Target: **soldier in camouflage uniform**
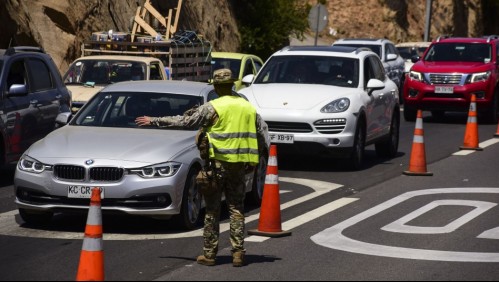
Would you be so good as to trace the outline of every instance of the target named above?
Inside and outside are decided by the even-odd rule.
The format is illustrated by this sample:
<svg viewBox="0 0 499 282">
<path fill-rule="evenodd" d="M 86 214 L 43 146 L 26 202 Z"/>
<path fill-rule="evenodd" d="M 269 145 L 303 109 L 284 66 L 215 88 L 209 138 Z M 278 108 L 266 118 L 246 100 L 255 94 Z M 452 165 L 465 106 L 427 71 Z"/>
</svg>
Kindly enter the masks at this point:
<svg viewBox="0 0 499 282">
<path fill-rule="evenodd" d="M 169 117 L 138 117 L 135 122 L 140 126 L 200 128 L 209 136 L 209 150 L 207 163 L 211 164 L 211 174 L 216 176 L 208 192 L 202 190 L 206 204 L 206 213 L 204 225 L 204 254 L 196 258 L 199 264 L 211 266 L 215 265 L 215 259 L 218 251 L 219 237 L 219 225 L 222 193 L 225 193 L 230 215 L 230 239 L 232 247 L 233 265 L 237 267 L 244 265 L 244 255 L 246 251 L 244 247 L 245 220 L 244 213 L 245 183 L 244 179 L 246 172 L 259 162 L 259 156 L 268 152 L 267 139 L 267 126 L 251 105 L 241 97 L 236 97 L 232 95 L 233 78 L 229 69 L 222 69 L 214 72 L 213 84 L 220 98 L 188 111 L 183 116 Z M 233 147 L 234 142 L 226 141 L 231 138 L 244 141 L 245 146 L 226 148 L 230 143 Z M 250 128 L 235 133 L 226 128 Z M 233 123 L 239 120 L 239 124 Z"/>
</svg>

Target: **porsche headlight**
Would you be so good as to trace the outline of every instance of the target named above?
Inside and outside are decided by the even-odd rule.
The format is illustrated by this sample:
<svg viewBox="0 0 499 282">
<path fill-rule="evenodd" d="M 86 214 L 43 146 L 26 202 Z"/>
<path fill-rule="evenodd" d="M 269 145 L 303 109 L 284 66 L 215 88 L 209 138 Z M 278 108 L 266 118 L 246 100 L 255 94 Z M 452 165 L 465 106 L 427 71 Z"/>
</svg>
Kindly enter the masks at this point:
<svg viewBox="0 0 499 282">
<path fill-rule="evenodd" d="M 132 169 L 130 171 L 131 174 L 135 174 L 140 176 L 144 178 L 162 178 L 174 176 L 179 170 L 181 166 L 181 164 L 179 163 L 173 162 L 169 162 L 167 163 L 159 164 L 142 168 Z"/>
<path fill-rule="evenodd" d="M 350 100 L 347 98 L 343 98 L 334 101 L 330 103 L 323 108 L 321 110 L 322 113 L 338 113 L 346 111 L 349 108 L 350 104 Z"/>
<path fill-rule="evenodd" d="M 19 160 L 18 165 L 18 167 L 21 171 L 33 173 L 40 174 L 47 170 L 51 170 L 53 166 L 46 165 L 26 155 L 25 155 Z"/>
<path fill-rule="evenodd" d="M 474 73 L 468 76 L 467 83 L 473 83 L 486 81 L 490 77 L 491 73 L 490 71 L 486 71 L 488 72 Z"/>
<path fill-rule="evenodd" d="M 414 71 L 410 71 L 409 75 L 410 79 L 415 80 L 421 82 L 423 82 L 423 77 L 422 73 Z"/>
</svg>

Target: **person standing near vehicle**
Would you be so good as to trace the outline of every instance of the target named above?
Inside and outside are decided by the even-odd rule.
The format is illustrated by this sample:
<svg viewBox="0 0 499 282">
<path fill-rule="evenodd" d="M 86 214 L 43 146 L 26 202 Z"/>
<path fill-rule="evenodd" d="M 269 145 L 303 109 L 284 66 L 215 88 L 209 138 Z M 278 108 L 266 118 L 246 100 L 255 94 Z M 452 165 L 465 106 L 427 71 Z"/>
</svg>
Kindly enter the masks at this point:
<svg viewBox="0 0 499 282">
<path fill-rule="evenodd" d="M 246 172 L 253 169 L 259 162 L 260 156 L 268 151 L 268 139 L 267 126 L 257 113 L 255 108 L 243 98 L 232 95 L 232 88 L 235 80 L 229 68 L 214 71 L 213 86 L 220 97 L 197 108 L 189 110 L 183 116 L 154 118 L 146 116 L 137 118 L 136 123 L 140 126 L 172 127 L 195 128 L 201 127 L 206 136 L 209 143 L 207 150 L 205 160 L 210 166 L 211 175 L 216 175 L 213 184 L 208 190 L 203 192 L 206 204 L 206 214 L 204 224 L 204 242 L 203 255 L 197 257 L 197 263 L 208 266 L 215 266 L 219 242 L 219 227 L 222 192 L 225 195 L 230 215 L 230 239 L 232 247 L 233 266 L 239 267 L 244 265 L 244 256 L 246 251 L 244 245 L 245 220 L 244 215 L 245 182 L 244 180 Z"/>
</svg>

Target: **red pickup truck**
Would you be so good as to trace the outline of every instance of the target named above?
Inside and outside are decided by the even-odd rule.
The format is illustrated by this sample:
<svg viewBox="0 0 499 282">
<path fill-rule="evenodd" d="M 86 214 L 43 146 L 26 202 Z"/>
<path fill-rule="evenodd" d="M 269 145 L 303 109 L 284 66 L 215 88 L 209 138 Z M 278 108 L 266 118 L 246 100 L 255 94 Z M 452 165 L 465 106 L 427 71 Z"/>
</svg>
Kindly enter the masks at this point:
<svg viewBox="0 0 499 282">
<path fill-rule="evenodd" d="M 434 116 L 441 117 L 447 112 L 468 112 L 472 94 L 476 94 L 478 111 L 485 122 L 490 123 L 498 123 L 499 115 L 499 36 L 494 35 L 481 38 L 462 38 L 440 37 L 431 44 L 421 58 L 413 57 L 414 64 L 405 80 L 403 91 L 405 101 L 404 114 L 406 121 L 414 121 L 418 109 L 431 111 Z"/>
</svg>

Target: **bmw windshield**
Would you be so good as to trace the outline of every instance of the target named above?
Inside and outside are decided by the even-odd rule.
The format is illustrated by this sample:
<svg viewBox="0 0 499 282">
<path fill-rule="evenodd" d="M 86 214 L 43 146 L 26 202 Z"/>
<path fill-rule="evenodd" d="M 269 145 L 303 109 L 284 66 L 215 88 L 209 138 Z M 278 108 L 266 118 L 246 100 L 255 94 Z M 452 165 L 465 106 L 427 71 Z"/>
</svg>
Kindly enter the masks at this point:
<svg viewBox="0 0 499 282">
<path fill-rule="evenodd" d="M 428 62 L 476 62 L 487 63 L 491 61 L 492 55 L 492 50 L 490 44 L 475 43 L 438 43 L 431 46 L 430 50 L 426 54 L 424 60 Z"/>
<path fill-rule="evenodd" d="M 273 56 L 265 66 L 259 73 L 254 83 L 257 84 L 282 83 L 305 84 L 317 84 L 353 88 L 357 88 L 359 81 L 359 63 L 358 59 L 327 56 Z"/>
<path fill-rule="evenodd" d="M 160 93 L 139 93 L 141 92 L 107 93 L 102 92 L 97 95 L 82 109 L 78 113 L 76 117 L 72 120 L 71 125 L 83 126 L 104 127 L 138 128 L 134 120 L 140 116 L 146 116 L 157 117 L 182 115 L 188 110 L 197 105 L 203 104 L 203 98 L 195 96 Z"/>
</svg>

